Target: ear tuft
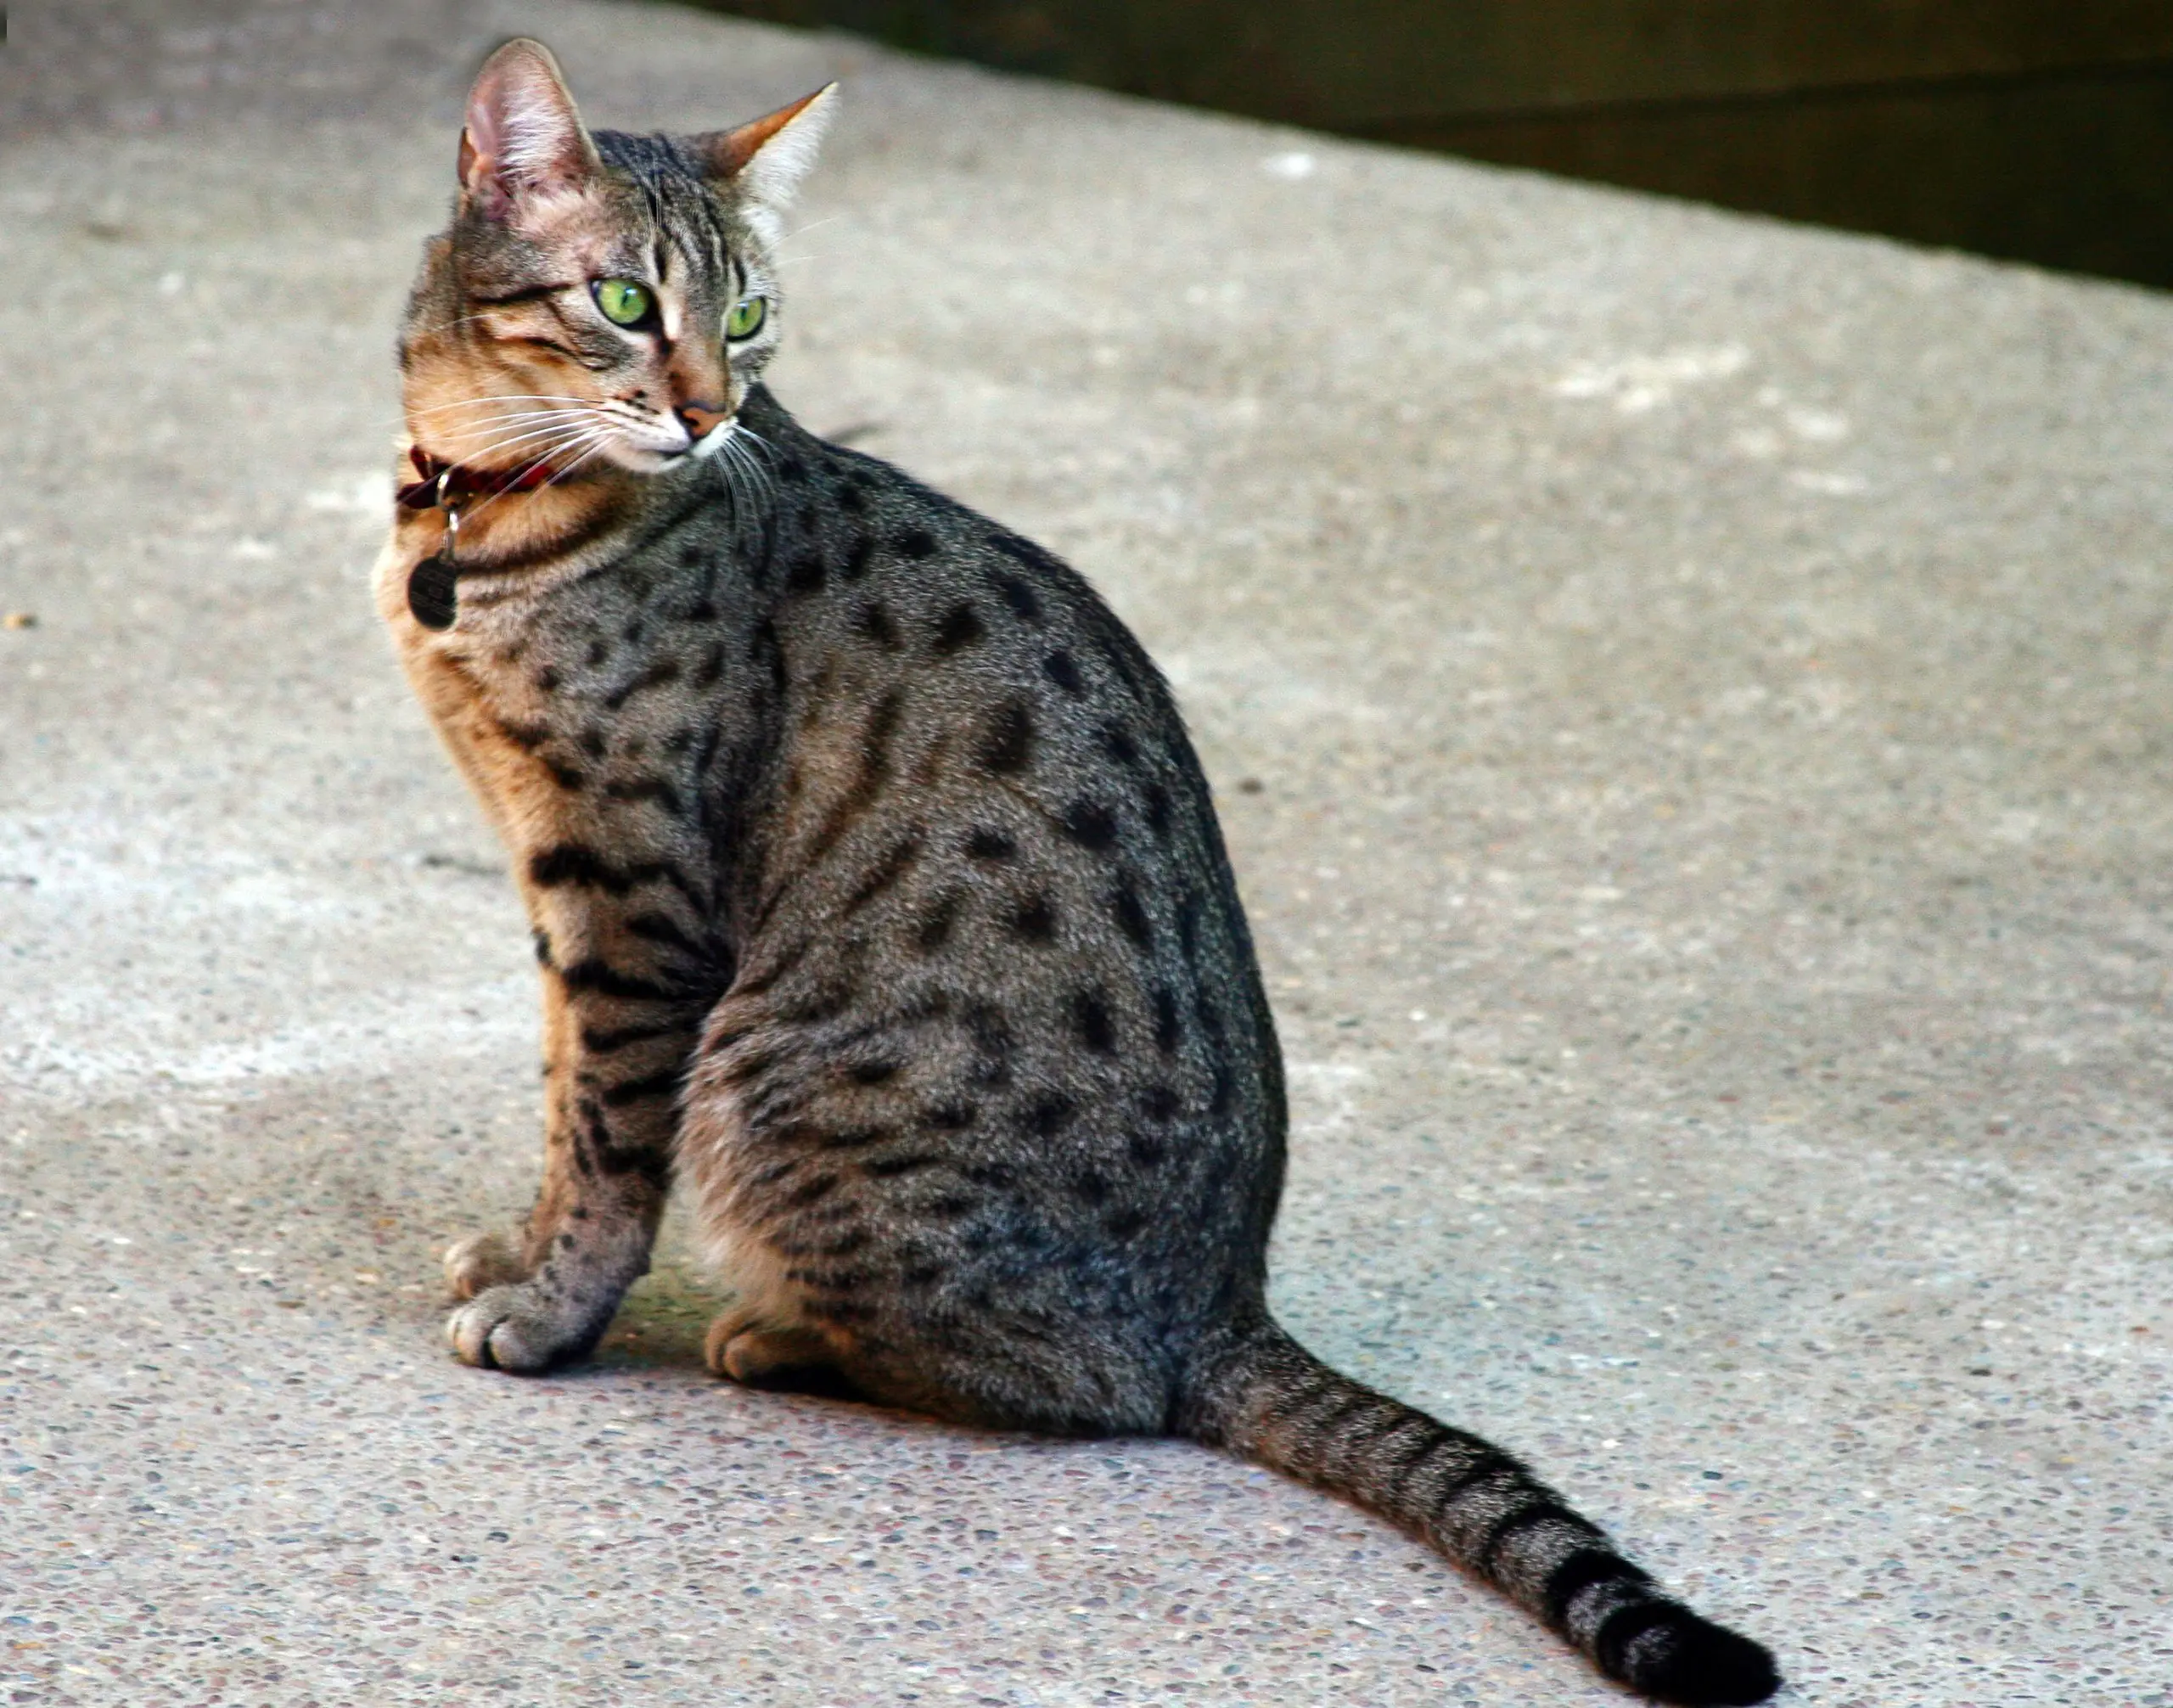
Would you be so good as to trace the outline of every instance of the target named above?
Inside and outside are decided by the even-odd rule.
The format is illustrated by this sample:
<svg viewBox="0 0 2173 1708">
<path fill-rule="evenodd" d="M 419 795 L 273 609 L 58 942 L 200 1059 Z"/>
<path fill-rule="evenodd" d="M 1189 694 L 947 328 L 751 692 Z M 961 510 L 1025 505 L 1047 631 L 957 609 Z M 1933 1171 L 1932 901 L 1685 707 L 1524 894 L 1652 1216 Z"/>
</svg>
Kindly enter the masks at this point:
<svg viewBox="0 0 2173 1708">
<path fill-rule="evenodd" d="M 797 101 L 731 131 L 708 133 L 696 140 L 707 156 L 712 177 L 733 181 L 746 196 L 768 211 L 780 211 L 789 205 L 813 163 L 823 138 L 836 111 L 839 86 L 834 82 Z"/>
<path fill-rule="evenodd" d="M 459 155 L 459 173 L 463 188 L 492 217 L 503 217 L 523 198 L 577 188 L 599 170 L 600 162 L 553 54 L 540 42 L 523 38 L 504 43 L 484 65 L 470 93 Z"/>
</svg>

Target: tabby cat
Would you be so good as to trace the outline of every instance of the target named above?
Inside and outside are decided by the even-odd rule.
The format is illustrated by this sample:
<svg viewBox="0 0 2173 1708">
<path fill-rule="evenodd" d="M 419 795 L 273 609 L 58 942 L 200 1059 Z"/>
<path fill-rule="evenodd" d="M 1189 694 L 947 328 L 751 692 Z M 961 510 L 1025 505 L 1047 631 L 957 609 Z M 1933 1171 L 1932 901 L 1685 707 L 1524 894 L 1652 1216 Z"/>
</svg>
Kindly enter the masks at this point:
<svg viewBox="0 0 2173 1708">
<path fill-rule="evenodd" d="M 1331 1371 L 1280 1329 L 1265 1304 L 1265 1253 L 1283 1177 L 1286 1115 L 1277 1041 L 1205 782 L 1162 677 L 1089 586 L 1050 554 L 875 460 L 810 435 L 757 381 L 779 338 L 778 220 L 834 105 L 828 89 L 738 129 L 683 137 L 587 132 L 547 51 L 517 40 L 487 61 L 469 97 L 451 227 L 429 244 L 400 344 L 412 466 L 376 590 L 412 683 L 513 856 L 542 974 L 547 1115 L 542 1187 L 522 1228 L 465 1239 L 447 1253 L 452 1346 L 470 1364 L 533 1373 L 589 1352 L 648 1260 L 667 1191 L 681 1181 L 737 1302 L 709 1332 L 710 1364 L 738 1382 L 828 1389 L 975 1425 L 1070 1433 L 1188 1436 L 1346 1496 L 1415 1533 L 1547 1621 L 1614 1677 L 1669 1702 L 1752 1704 L 1778 1683 L 1766 1651 L 1673 1601 L 1508 1453 Z"/>
</svg>

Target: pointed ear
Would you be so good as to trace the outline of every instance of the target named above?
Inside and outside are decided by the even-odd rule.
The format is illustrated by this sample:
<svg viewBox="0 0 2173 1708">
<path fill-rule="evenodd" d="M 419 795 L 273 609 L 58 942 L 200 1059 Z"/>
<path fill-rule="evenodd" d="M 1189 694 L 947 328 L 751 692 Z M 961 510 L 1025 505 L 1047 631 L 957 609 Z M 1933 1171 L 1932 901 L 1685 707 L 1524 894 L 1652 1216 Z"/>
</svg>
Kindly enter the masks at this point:
<svg viewBox="0 0 2173 1708">
<path fill-rule="evenodd" d="M 539 42 L 517 38 L 497 49 L 485 64 L 470 91 L 458 166 L 463 189 L 493 218 L 503 218 L 522 198 L 579 188 L 600 169 L 600 163 L 553 54 Z"/>
<path fill-rule="evenodd" d="M 733 180 L 755 203 L 774 211 L 788 205 L 813 162 L 823 137 L 836 111 L 838 86 L 834 82 L 783 108 L 730 131 L 708 133 L 694 139 L 709 160 L 710 176 L 718 181 Z"/>
</svg>

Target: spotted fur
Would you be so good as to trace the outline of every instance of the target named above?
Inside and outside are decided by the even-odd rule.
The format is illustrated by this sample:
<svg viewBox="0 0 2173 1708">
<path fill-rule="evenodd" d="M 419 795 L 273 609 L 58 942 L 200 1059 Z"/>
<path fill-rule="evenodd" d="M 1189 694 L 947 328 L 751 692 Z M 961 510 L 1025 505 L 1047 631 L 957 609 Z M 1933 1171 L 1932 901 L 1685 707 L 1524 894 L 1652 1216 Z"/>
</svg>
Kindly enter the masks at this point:
<svg viewBox="0 0 2173 1708">
<path fill-rule="evenodd" d="M 1675 1702 L 1751 1703 L 1777 1683 L 1766 1651 L 1675 1603 L 1510 1454 L 1328 1369 L 1269 1316 L 1264 1258 L 1284 1171 L 1285 1101 L 1273 1026 L 1204 780 L 1162 677 L 1090 587 L 1049 553 L 879 462 L 809 435 L 755 380 L 778 319 L 770 257 L 778 200 L 808 150 L 807 103 L 736 132 L 684 139 L 587 132 L 542 49 L 516 42 L 487 65 L 472 100 L 453 225 L 429 248 L 402 344 L 412 434 L 430 455 L 503 470 L 524 456 L 565 456 L 547 486 L 478 502 L 461 522 L 457 612 L 441 632 L 414 620 L 407 579 L 447 544 L 441 514 L 404 514 L 379 568 L 379 602 L 418 693 L 512 852 L 542 970 L 547 1075 L 544 1184 L 525 1228 L 453 1249 L 452 1340 L 469 1362 L 535 1371 L 588 1352 L 646 1261 L 665 1193 L 680 1183 L 739 1301 L 711 1331 L 712 1364 L 740 1380 L 831 1387 L 966 1423 L 1075 1434 L 1183 1434 L 1341 1492 L 1416 1533 L 1561 1631 L 1611 1676 Z M 652 332 L 622 332 L 592 311 L 587 283 L 606 271 L 648 279 L 662 302 Z M 768 337 L 728 347 L 719 316 L 752 288 L 771 297 Z"/>
</svg>

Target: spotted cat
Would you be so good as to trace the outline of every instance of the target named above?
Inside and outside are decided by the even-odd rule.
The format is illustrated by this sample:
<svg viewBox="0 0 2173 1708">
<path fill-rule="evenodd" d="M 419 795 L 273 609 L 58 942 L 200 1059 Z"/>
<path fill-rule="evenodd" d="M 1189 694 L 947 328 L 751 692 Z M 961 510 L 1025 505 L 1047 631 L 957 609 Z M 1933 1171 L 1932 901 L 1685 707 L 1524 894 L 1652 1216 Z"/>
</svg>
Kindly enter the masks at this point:
<svg viewBox="0 0 2173 1708">
<path fill-rule="evenodd" d="M 1412 1531 L 1546 1621 L 1614 1677 L 1670 1702 L 1751 1704 L 1777 1685 L 1767 1652 L 1670 1598 L 1511 1455 L 1330 1370 L 1278 1328 L 1266 1307 L 1265 1256 L 1283 1176 L 1286 1113 L 1277 1040 L 1205 781 L 1157 669 L 1085 581 L 1045 551 L 883 464 L 810 435 L 758 381 L 779 337 L 778 220 L 834 103 L 828 89 L 738 129 L 682 137 L 587 132 L 547 52 L 515 41 L 488 60 L 469 98 L 451 227 L 430 242 L 401 340 L 409 464 L 376 593 L 413 686 L 512 854 L 542 972 L 547 1075 L 543 1184 L 522 1228 L 466 1239 L 447 1254 L 452 1346 L 469 1363 L 533 1373 L 588 1353 L 647 1261 L 667 1191 L 680 1185 L 738 1301 L 710 1331 L 710 1363 L 739 1382 L 831 1388 L 966 1424 L 1072 1434 L 1184 1435 L 1341 1493 Z"/>
</svg>

